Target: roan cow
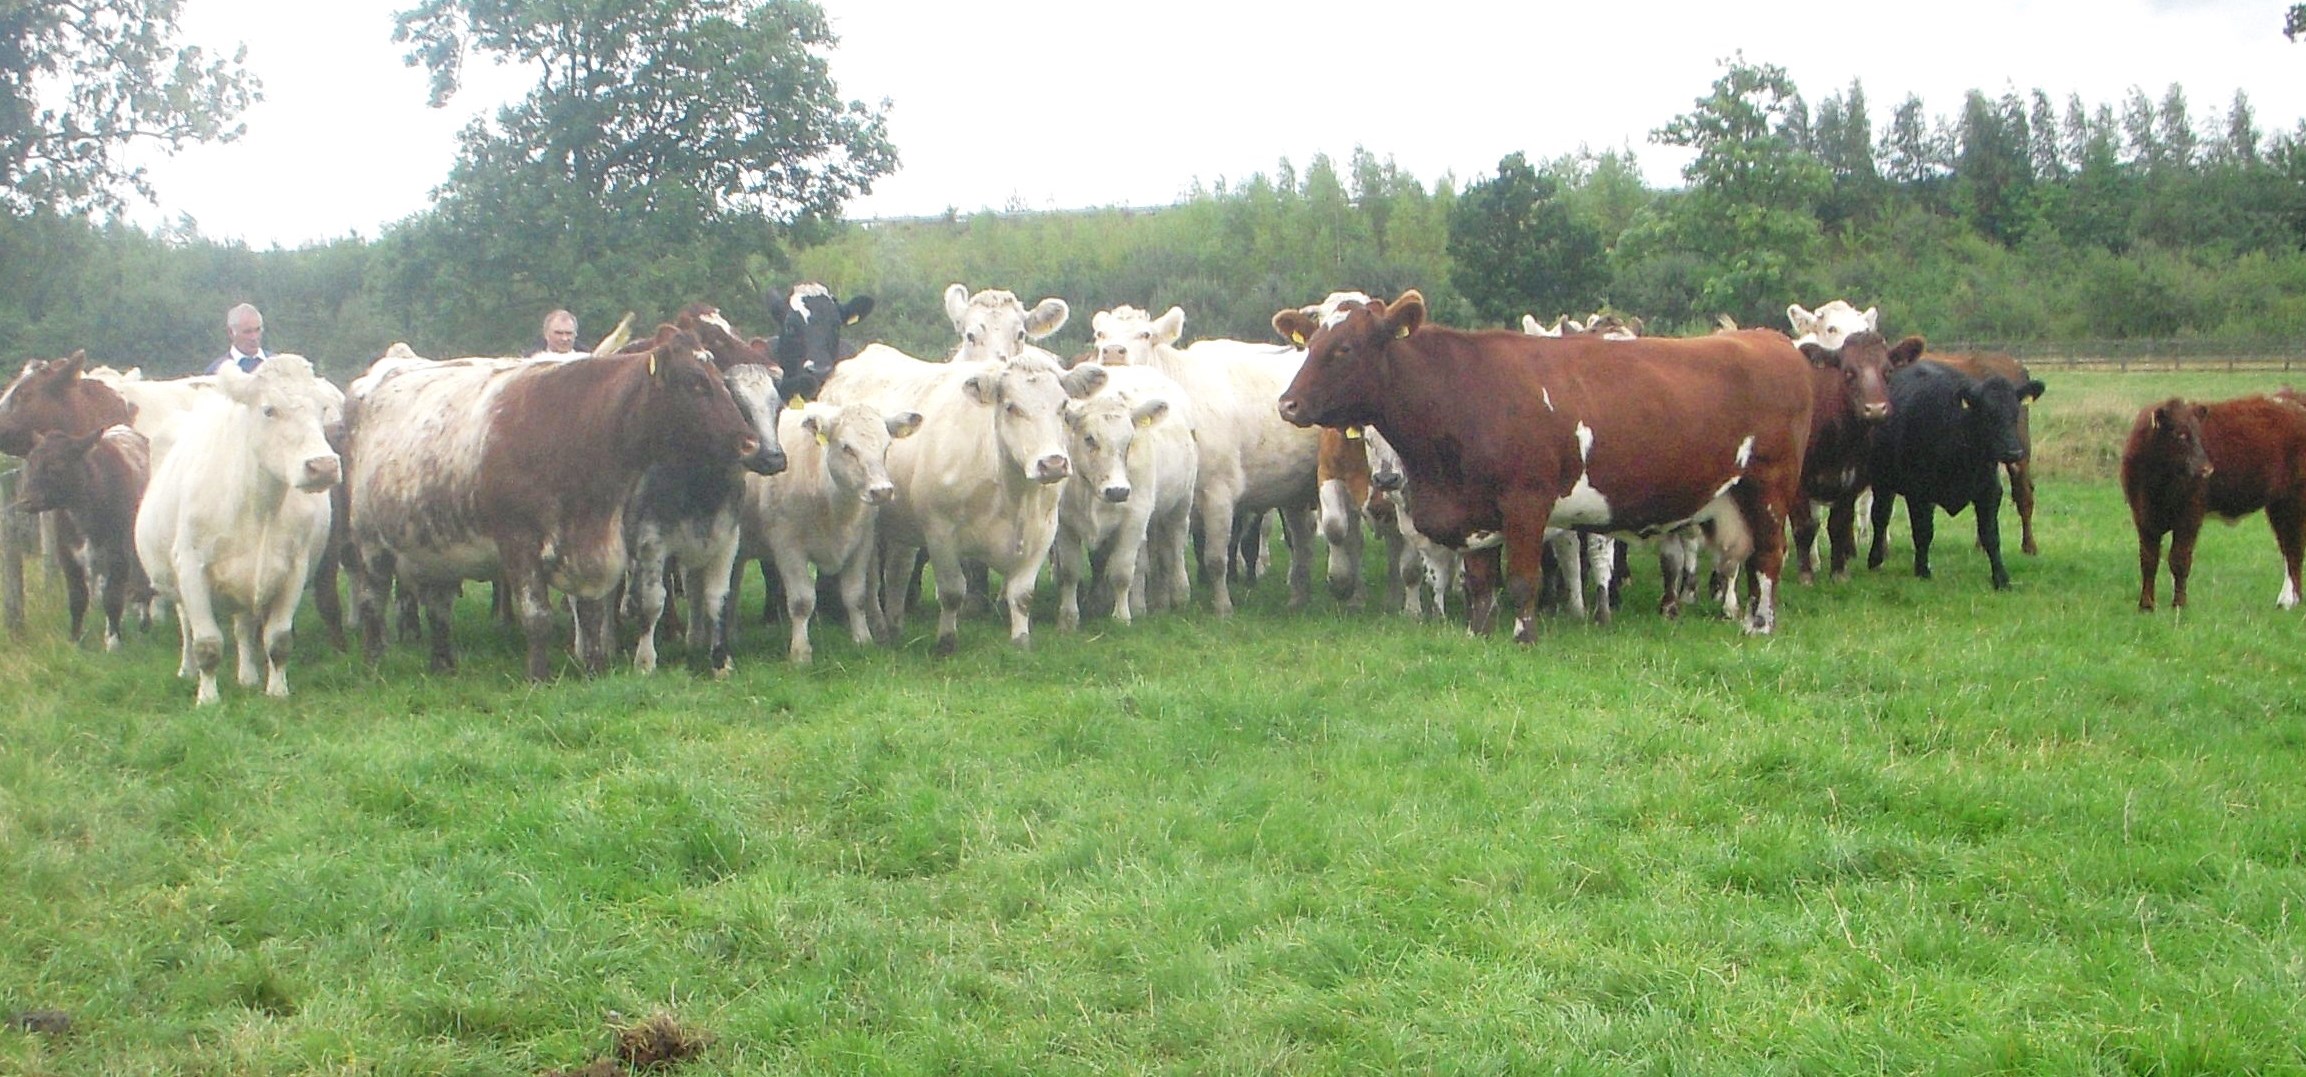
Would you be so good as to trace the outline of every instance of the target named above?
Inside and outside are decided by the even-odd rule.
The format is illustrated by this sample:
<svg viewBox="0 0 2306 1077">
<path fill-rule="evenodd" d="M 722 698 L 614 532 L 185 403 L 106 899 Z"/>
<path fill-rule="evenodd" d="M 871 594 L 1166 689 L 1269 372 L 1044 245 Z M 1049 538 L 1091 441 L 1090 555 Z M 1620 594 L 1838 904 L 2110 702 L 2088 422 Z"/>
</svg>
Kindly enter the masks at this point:
<svg viewBox="0 0 2306 1077">
<path fill-rule="evenodd" d="M 2284 560 L 2285 578 L 2275 604 L 2287 610 L 2299 602 L 2301 557 L 2306 551 L 2306 406 L 2284 396 L 2253 396 L 2204 405 L 2173 399 L 2141 409 L 2126 443 L 2121 462 L 2121 479 L 2138 537 L 2141 584 L 2139 610 L 2153 611 L 2163 535 L 2171 535 L 2172 609 L 2184 610 L 2197 537 L 2207 513 L 2231 522 L 2263 508 Z"/>
</svg>

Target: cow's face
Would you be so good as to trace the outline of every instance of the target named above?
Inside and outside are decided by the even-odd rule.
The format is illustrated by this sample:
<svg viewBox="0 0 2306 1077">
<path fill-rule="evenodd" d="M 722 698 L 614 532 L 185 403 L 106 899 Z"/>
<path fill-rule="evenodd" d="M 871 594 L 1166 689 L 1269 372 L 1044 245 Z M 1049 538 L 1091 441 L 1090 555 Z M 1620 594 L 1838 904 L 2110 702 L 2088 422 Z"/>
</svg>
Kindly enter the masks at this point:
<svg viewBox="0 0 2306 1077">
<path fill-rule="evenodd" d="M 1278 403 L 1282 419 L 1299 426 L 1359 426 L 1375 421 L 1386 389 L 1383 371 L 1387 349 L 1395 340 L 1408 337 L 1423 322 L 1424 306 L 1420 293 L 1410 290 L 1389 306 L 1381 301 L 1345 304 L 1319 321 L 1302 308 L 1278 312 L 1273 320 L 1274 328 L 1293 343 L 1308 350 L 1306 359 Z"/>
<path fill-rule="evenodd" d="M 777 436 L 779 422 L 784 406 L 774 375 L 766 366 L 747 364 L 728 368 L 722 376 L 741 416 L 759 441 L 756 451 L 739 462 L 748 470 L 765 476 L 783 471 L 787 465 L 786 455 Z"/>
<path fill-rule="evenodd" d="M 1362 439 L 1373 487 L 1382 491 L 1397 491 L 1405 484 L 1405 475 L 1399 454 L 1385 437 L 1374 427 L 1362 427 Z"/>
<path fill-rule="evenodd" d="M 921 427 L 922 415 L 908 411 L 885 416 L 868 404 L 829 405 L 810 404 L 799 419 L 802 430 L 819 442 L 831 488 L 868 504 L 885 504 L 894 497 L 895 487 L 886 470 L 886 455 L 893 440 L 909 437 Z"/>
<path fill-rule="evenodd" d="M 1110 311 L 1097 312 L 1092 321 L 1094 356 L 1097 362 L 1111 366 L 1147 364 L 1155 349 L 1174 345 L 1181 335 L 1184 319 L 1183 309 L 1174 306 L 1156 320 L 1146 312 L 1130 306 L 1119 306 Z"/>
<path fill-rule="evenodd" d="M 328 395 L 306 359 L 295 355 L 276 355 L 252 373 L 241 373 L 234 364 L 225 364 L 216 375 L 218 388 L 241 408 L 239 441 L 250 448 L 260 468 L 278 481 L 308 493 L 320 493 L 335 485 L 342 477 L 342 462 L 327 440 L 325 430 Z"/>
<path fill-rule="evenodd" d="M 25 460 L 17 503 L 19 510 L 29 513 L 45 512 L 66 507 L 85 486 L 88 472 L 87 455 L 103 436 L 103 431 L 93 431 L 81 436 L 53 431 L 44 434 Z"/>
<path fill-rule="evenodd" d="M 1888 373 L 1904 364 L 1893 357 L 1894 353 L 1912 352 L 1904 361 L 1909 362 L 1920 353 L 1923 343 L 1921 337 L 1910 337 L 1892 349 L 1877 332 L 1865 331 L 1848 336 L 1837 351 L 1816 343 L 1804 343 L 1799 347 L 1814 366 L 1835 371 L 1839 374 L 1844 402 L 1849 414 L 1864 422 L 1877 423 L 1887 418 L 1891 409 L 1887 388 Z"/>
<path fill-rule="evenodd" d="M 839 333 L 845 328 L 856 324 L 872 311 L 875 302 L 871 296 L 857 296 L 842 305 L 823 284 L 807 283 L 794 286 L 786 301 L 773 351 L 774 358 L 786 371 L 789 389 L 812 400 L 816 390 L 843 356 Z"/>
<path fill-rule="evenodd" d="M 972 297 L 963 285 L 953 284 L 946 293 L 946 310 L 962 340 L 952 361 L 1007 360 L 1024 353 L 1030 341 L 1042 339 L 1062 329 L 1070 312 L 1063 299 L 1046 298 L 1028 312 L 1014 294 L 1003 290 L 984 290 Z"/>
<path fill-rule="evenodd" d="M 740 411 L 720 371 L 700 358 L 697 337 L 672 326 L 661 326 L 651 348 L 633 358 L 646 362 L 641 375 L 650 379 L 650 398 L 657 403 L 653 419 L 660 436 L 667 438 L 674 456 L 687 459 L 745 463 L 749 469 L 766 464 L 758 432 Z"/>
<path fill-rule="evenodd" d="M 1136 399 L 1120 393 L 1102 393 L 1083 401 L 1070 402 L 1063 408 L 1075 481 L 1102 501 L 1119 504 L 1131 498 L 1134 489 L 1128 471 L 1128 459 L 1140 431 L 1150 429 L 1165 419 L 1171 408 L 1166 400 L 1156 397 Z"/>
<path fill-rule="evenodd" d="M 1878 308 L 1869 308 L 1861 313 L 1845 300 L 1836 299 L 1811 312 L 1798 305 L 1789 305 L 1787 312 L 1795 343 L 1816 343 L 1830 350 L 1840 350 L 1849 335 L 1860 332 L 1879 332 Z"/>
<path fill-rule="evenodd" d="M 2209 477 L 2213 470 L 2204 445 L 2203 424 L 2207 414 L 2207 407 L 2173 398 L 2163 403 L 2149 407 L 2138 422 L 2145 429 L 2146 445 L 2143 451 L 2144 457 L 2163 464 L 2179 474 L 2198 481 Z"/>
<path fill-rule="evenodd" d="M 2025 387 L 2017 387 L 1997 376 L 1966 382 L 1960 393 L 1960 403 L 1973 438 L 1973 444 L 1985 447 L 1993 460 L 1999 463 L 2013 463 L 2026 459 L 2026 447 L 2019 433 L 2024 398 L 2041 395 L 2040 382 L 2031 380 Z"/>
<path fill-rule="evenodd" d="M 129 421 L 130 411 L 116 391 L 83 376 L 86 360 L 84 350 L 64 359 L 28 361 L 0 397 L 0 452 L 20 457 L 30 453 L 43 433 L 59 430 L 83 432 Z"/>
<path fill-rule="evenodd" d="M 969 401 L 992 410 L 994 434 L 1002 459 L 1030 482 L 1046 484 L 1063 481 L 1072 471 L 1061 411 L 1068 399 L 1083 399 L 1095 393 L 1107 379 L 1103 368 L 1090 363 L 1065 372 L 1050 352 L 1030 348 L 1017 358 L 968 377 L 962 386 Z"/>
</svg>

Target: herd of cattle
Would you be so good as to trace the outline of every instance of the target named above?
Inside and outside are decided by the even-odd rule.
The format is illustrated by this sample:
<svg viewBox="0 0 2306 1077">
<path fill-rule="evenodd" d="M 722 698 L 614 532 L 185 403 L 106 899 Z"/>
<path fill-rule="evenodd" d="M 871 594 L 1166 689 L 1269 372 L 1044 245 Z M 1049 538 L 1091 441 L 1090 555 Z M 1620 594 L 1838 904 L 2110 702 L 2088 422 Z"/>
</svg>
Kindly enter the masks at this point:
<svg viewBox="0 0 2306 1077">
<path fill-rule="evenodd" d="M 1266 515 L 1281 522 L 1293 606 L 1308 600 L 1314 534 L 1327 538 L 1332 592 L 1358 603 L 1365 524 L 1386 546 L 1387 602 L 1418 616 L 1460 594 L 1473 632 L 1490 631 L 1501 584 L 1517 640 L 1529 641 L 1550 581 L 1573 614 L 1608 618 L 1629 537 L 1656 542 L 1667 614 L 1697 600 L 1700 557 L 1712 555 L 1717 600 L 1752 633 L 1772 632 L 1788 532 L 1806 583 L 1823 502 L 1832 575 L 1847 576 L 1861 494 L 1872 493 L 1870 566 L 1880 566 L 1895 498 L 1907 498 L 1917 575 L 1928 577 L 1935 510 L 1971 511 L 1995 588 L 2008 587 L 1998 517 L 2008 468 L 2027 553 L 2035 552 L 2025 406 L 2044 386 L 2008 357 L 1927 355 L 1921 337 L 1887 341 L 1872 310 L 1788 308 L 1795 335 L 1730 326 L 1704 337 L 1646 338 L 1625 323 L 1524 322 L 1524 332 L 1465 332 L 1431 324 L 1417 291 L 1387 301 L 1352 292 L 1273 316 L 1282 344 L 1183 339 L 1184 313 L 1120 307 L 1094 315 L 1092 350 L 1067 362 L 1036 345 L 1066 322 L 1067 304 L 952 286 L 944 300 L 961 341 L 939 362 L 840 340 L 873 306 L 810 283 L 787 296 L 775 337 L 748 337 L 701 303 L 644 339 L 574 356 L 424 360 L 398 345 L 341 391 L 295 356 L 162 382 L 88 366 L 84 356 L 29 362 L 0 397 L 0 451 L 26 458 L 20 508 L 54 513 L 74 639 L 95 595 L 114 649 L 128 605 L 149 595 L 177 605 L 183 675 L 214 702 L 227 618 L 237 638 L 239 680 L 285 695 L 291 620 L 308 584 L 333 642 L 346 645 L 339 571 L 349 578 L 363 651 L 380 656 L 394 608 L 404 635 L 427 630 L 435 669 L 454 668 L 451 609 L 464 580 L 486 580 L 526 634 L 528 675 L 547 678 L 564 631 L 551 592 L 566 595 L 580 664 L 605 669 L 622 613 L 635 621 L 637 669 L 655 668 L 655 634 L 677 580 L 688 595 L 690 653 L 725 675 L 735 579 L 757 560 L 790 622 L 789 660 L 810 661 L 809 625 L 821 593 L 841 603 L 853 641 L 897 639 L 925 562 L 938 600 L 937 654 L 954 650 L 963 603 L 998 573 L 1012 641 L 1028 644 L 1035 581 L 1052 564 L 1061 629 L 1077 627 L 1085 607 L 1122 621 L 1190 600 L 1189 550 L 1200 536 L 1200 583 L 1216 613 L 1230 613 L 1237 556 L 1255 557 Z M 2124 454 L 2123 477 L 2140 539 L 2143 609 L 2152 609 L 2162 535 L 2173 533 L 2174 604 L 2181 606 L 2202 515 L 2268 511 L 2288 566 L 2280 605 L 2295 604 L 2306 511 L 2306 401 L 2287 393 L 2207 405 L 2172 400 L 2142 411 Z"/>
</svg>

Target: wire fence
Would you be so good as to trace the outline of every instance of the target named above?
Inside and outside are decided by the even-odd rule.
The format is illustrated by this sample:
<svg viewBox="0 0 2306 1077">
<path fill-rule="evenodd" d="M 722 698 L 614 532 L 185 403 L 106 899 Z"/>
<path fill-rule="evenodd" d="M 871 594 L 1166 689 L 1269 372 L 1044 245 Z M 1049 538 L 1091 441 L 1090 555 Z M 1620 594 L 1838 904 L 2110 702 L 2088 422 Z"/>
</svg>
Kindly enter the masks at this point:
<svg viewBox="0 0 2306 1077">
<path fill-rule="evenodd" d="M 1930 350 L 1943 353 L 1998 352 L 2013 356 L 2032 368 L 2110 372 L 2177 372 L 2306 371 L 2306 340 L 2235 341 L 2122 339 L 2118 340 L 2023 343 L 1980 341 L 1932 342 Z"/>
</svg>

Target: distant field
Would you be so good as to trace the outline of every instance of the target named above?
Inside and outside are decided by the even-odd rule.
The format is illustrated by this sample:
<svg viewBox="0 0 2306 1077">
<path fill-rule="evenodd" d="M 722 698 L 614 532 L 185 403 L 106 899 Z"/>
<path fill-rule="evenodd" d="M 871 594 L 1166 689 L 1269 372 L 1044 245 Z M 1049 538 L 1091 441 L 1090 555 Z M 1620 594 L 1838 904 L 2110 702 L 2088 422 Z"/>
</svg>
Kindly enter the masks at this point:
<svg viewBox="0 0 2306 1077">
<path fill-rule="evenodd" d="M 1548 621 L 1530 648 L 1329 602 L 1292 615 L 1268 578 L 1228 622 L 1197 612 L 1061 637 L 1041 622 L 1034 653 L 1014 653 L 993 621 L 965 621 L 959 657 L 933 661 L 920 618 L 900 649 L 859 649 L 824 631 L 815 668 L 786 667 L 780 634 L 747 622 L 728 683 L 676 672 L 526 686 L 515 640 L 488 622 L 479 587 L 462 604 L 465 672 L 432 679 L 415 647 L 396 648 L 377 672 L 301 633 L 286 703 L 227 686 L 224 705 L 195 713 L 165 629 L 112 656 L 67 648 L 54 592 L 35 571 L 33 630 L 0 660 L 0 1017 L 58 1010 L 69 1033 L 0 1030 L 0 1074 L 542 1073 L 606 1054 L 612 1025 L 664 1010 L 712 1040 L 685 1073 L 2299 1073 L 2306 1063 L 2306 612 L 2273 610 L 2279 563 L 2263 522 L 2205 531 L 2188 617 L 2137 615 L 2134 543 L 2107 459 L 2138 405 L 2176 393 L 2210 400 L 2276 386 L 2273 376 L 2050 374 L 2034 420 L 2042 461 L 2041 557 L 2010 556 L 2014 589 L 1992 593 L 1966 518 L 1941 522 L 1936 581 L 1910 578 L 1902 525 L 1889 570 L 1784 593 L 1779 636 L 1750 640 L 1719 620 L 1660 621 L 1651 562 L 1611 628 Z"/>
</svg>

